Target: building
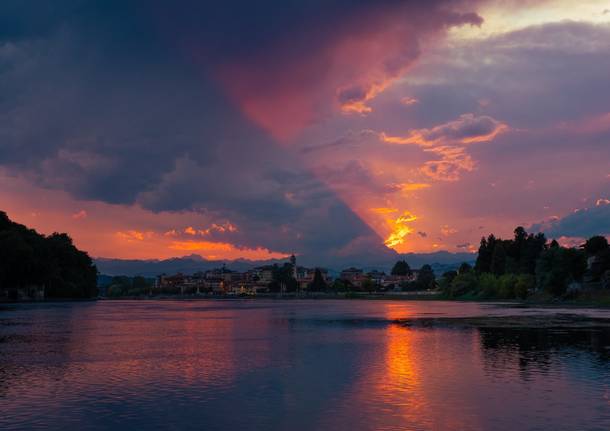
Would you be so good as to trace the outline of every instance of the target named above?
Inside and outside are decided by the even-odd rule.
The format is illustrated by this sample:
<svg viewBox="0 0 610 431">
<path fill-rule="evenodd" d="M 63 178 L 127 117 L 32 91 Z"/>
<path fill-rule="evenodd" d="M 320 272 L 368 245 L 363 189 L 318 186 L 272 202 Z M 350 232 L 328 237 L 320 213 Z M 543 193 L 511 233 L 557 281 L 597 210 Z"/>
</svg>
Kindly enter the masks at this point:
<svg viewBox="0 0 610 431">
<path fill-rule="evenodd" d="M 346 281 L 351 281 L 357 277 L 363 275 L 363 270 L 357 268 L 351 267 L 341 271 L 339 279 Z"/>
</svg>

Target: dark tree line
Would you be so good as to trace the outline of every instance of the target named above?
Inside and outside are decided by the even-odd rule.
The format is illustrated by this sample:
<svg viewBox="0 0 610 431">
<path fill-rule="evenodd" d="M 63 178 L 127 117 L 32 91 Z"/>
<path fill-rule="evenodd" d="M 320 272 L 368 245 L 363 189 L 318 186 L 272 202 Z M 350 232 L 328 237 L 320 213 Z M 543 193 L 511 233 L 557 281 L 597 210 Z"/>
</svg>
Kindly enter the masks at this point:
<svg viewBox="0 0 610 431">
<path fill-rule="evenodd" d="M 529 234 L 521 226 L 515 229 L 513 239 L 503 240 L 492 235 L 482 238 L 475 266 L 473 271 L 452 271 L 443 275 L 442 288 L 449 297 L 469 296 L 483 298 L 524 298 L 535 292 L 544 292 L 556 297 L 565 295 L 571 284 L 590 286 L 597 282 L 605 283 L 604 279 L 610 275 L 610 248 L 604 236 L 594 236 L 579 248 L 562 247 L 554 240 L 549 243 L 543 233 Z"/>
<path fill-rule="evenodd" d="M 523 227 L 517 227 L 514 232 L 514 239 L 504 240 L 497 238 L 492 234 L 487 238 L 482 237 L 475 266 L 475 270 L 479 273 L 492 273 L 496 275 L 502 275 L 506 273 L 535 274 L 537 260 L 546 248 L 547 239 L 543 233 L 533 234 L 528 234 Z"/>
<path fill-rule="evenodd" d="M 0 211 L 0 291 L 8 292 L 10 297 L 16 289 L 31 288 L 44 288 L 45 296 L 51 298 L 89 298 L 97 295 L 97 270 L 88 254 L 77 249 L 68 235 L 64 233 L 54 233 L 48 236 L 39 234 L 34 230 L 10 220 L 5 212 Z"/>
</svg>

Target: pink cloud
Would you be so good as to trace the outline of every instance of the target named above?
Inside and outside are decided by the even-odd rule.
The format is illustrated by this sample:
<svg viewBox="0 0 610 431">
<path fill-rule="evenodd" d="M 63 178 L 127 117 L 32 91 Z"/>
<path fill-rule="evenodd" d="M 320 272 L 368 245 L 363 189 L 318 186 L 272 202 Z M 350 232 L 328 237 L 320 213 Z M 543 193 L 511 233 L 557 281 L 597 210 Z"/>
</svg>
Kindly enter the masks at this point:
<svg viewBox="0 0 610 431">
<path fill-rule="evenodd" d="M 317 33 L 324 36 L 312 37 L 311 31 L 301 34 L 296 31 L 291 37 L 281 40 L 262 52 L 258 51 L 249 58 L 239 58 L 219 68 L 218 75 L 232 99 L 237 103 L 248 118 L 281 142 L 294 137 L 305 127 L 320 117 L 338 111 L 347 114 L 365 114 L 373 110 L 369 103 L 398 78 L 404 75 L 421 53 L 421 41 L 433 39 L 450 27 L 467 24 L 480 25 L 483 19 L 473 13 L 458 13 L 445 8 L 420 4 L 401 4 L 390 7 L 384 5 L 345 17 L 339 22 L 332 22 L 332 28 L 319 29 Z"/>
<path fill-rule="evenodd" d="M 85 210 L 81 210 L 77 212 L 73 214 L 72 213 L 72 218 L 76 220 L 83 219 L 87 217 L 87 213 Z"/>
</svg>

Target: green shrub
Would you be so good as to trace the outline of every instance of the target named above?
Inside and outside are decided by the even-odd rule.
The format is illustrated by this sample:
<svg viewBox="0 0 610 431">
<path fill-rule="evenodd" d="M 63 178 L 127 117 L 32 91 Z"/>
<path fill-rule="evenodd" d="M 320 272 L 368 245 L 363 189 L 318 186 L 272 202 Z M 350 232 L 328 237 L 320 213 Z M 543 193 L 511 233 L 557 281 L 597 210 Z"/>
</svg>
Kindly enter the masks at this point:
<svg viewBox="0 0 610 431">
<path fill-rule="evenodd" d="M 476 274 L 473 271 L 459 274 L 455 277 L 451 283 L 451 287 L 449 291 L 449 296 L 454 298 L 457 297 L 462 296 L 468 293 L 476 293 L 478 284 L 478 279 Z"/>
<path fill-rule="evenodd" d="M 525 299 L 531 291 L 532 292 L 535 288 L 536 281 L 534 276 L 530 274 L 522 274 L 517 277 L 516 283 L 514 288 L 516 297 L 521 299 Z"/>
</svg>

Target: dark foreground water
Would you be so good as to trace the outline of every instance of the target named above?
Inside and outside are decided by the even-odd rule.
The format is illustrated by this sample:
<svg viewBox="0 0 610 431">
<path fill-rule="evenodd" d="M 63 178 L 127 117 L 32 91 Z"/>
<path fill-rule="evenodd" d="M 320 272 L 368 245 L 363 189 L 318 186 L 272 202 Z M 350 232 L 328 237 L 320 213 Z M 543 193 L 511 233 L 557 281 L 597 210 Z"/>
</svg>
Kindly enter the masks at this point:
<svg viewBox="0 0 610 431">
<path fill-rule="evenodd" d="M 404 318 L 552 314 L 558 310 L 510 309 L 472 303 L 357 301 L 124 301 L 4 306 L 0 310 L 0 429 L 137 430 L 165 429 L 224 430 L 600 430 L 610 430 L 610 333 L 604 328 L 556 329 L 516 329 L 426 325 L 406 327 L 391 321 Z M 610 311 L 574 311 L 610 318 Z"/>
</svg>

